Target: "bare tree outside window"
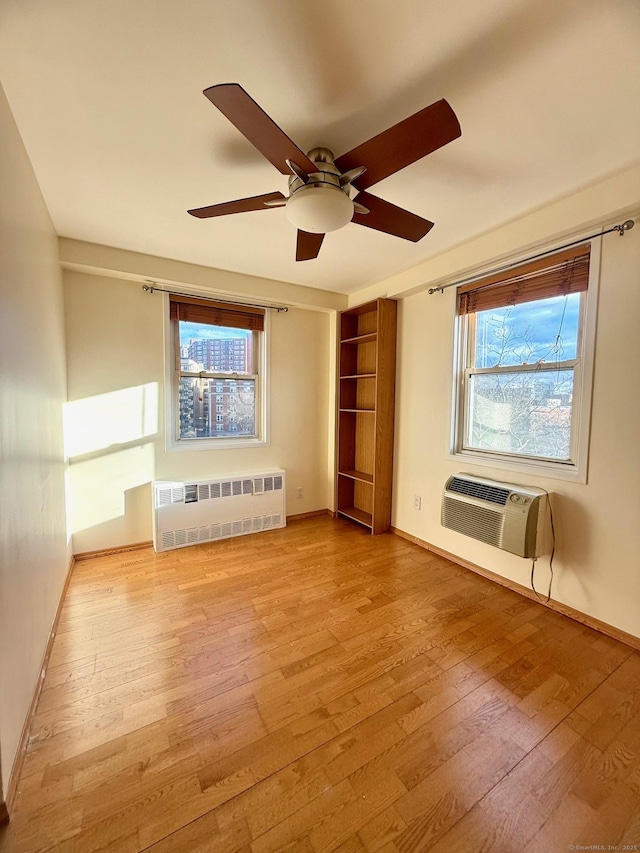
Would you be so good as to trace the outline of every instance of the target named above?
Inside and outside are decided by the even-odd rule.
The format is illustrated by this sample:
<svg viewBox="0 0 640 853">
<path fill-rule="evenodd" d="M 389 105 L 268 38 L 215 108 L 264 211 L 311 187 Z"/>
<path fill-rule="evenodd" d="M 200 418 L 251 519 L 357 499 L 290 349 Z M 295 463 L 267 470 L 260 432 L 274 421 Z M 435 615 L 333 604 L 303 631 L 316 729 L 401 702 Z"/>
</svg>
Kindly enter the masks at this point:
<svg viewBox="0 0 640 853">
<path fill-rule="evenodd" d="M 476 312 L 469 317 L 468 361 L 465 373 L 466 407 L 464 444 L 466 448 L 562 461 L 570 461 L 572 444 L 572 415 L 574 399 L 574 374 L 577 363 L 580 293 Z"/>
</svg>

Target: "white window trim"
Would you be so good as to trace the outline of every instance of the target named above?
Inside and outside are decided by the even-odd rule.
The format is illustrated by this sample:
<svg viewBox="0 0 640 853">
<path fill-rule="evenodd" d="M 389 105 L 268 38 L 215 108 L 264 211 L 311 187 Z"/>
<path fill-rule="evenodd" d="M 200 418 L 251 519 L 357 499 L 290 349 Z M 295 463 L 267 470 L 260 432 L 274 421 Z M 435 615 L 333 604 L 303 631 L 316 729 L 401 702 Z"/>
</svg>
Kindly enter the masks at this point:
<svg viewBox="0 0 640 853">
<path fill-rule="evenodd" d="M 572 481 L 584 484 L 588 482 L 588 468 L 593 382 L 595 359 L 598 295 L 600 275 L 601 237 L 597 237 L 589 241 L 591 245 L 588 288 L 584 302 L 584 313 L 581 319 L 578 362 L 574 370 L 574 397 L 578 398 L 573 410 L 573 418 L 577 418 L 573 435 L 572 458 L 576 461 L 568 462 L 521 457 L 488 451 L 461 449 L 465 415 L 464 396 L 464 374 L 466 366 L 467 341 L 461 330 L 462 324 L 457 316 L 454 317 L 453 345 L 451 363 L 451 417 L 446 458 L 452 461 L 485 467 L 525 473 L 546 478 Z"/>
<path fill-rule="evenodd" d="M 164 414 L 165 448 L 167 452 L 182 452 L 224 450 L 253 447 L 270 447 L 270 319 L 269 312 L 265 311 L 263 333 L 258 336 L 257 353 L 259 360 L 258 380 L 256 384 L 257 415 L 258 437 L 232 437 L 181 439 L 177 437 L 178 428 L 176 399 L 174 338 L 172 330 L 172 322 L 169 317 L 169 293 L 163 293 L 164 364 Z M 239 381 L 244 377 L 238 376 Z"/>
</svg>

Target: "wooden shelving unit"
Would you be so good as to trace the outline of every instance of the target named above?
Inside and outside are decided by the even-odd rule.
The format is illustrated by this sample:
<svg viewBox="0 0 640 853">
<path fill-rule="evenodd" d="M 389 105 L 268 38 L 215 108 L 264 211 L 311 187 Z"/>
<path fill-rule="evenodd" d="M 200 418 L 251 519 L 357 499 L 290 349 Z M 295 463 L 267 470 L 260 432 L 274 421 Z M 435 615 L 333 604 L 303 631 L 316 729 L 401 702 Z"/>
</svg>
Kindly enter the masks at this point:
<svg viewBox="0 0 640 853">
<path fill-rule="evenodd" d="M 337 495 L 336 504 L 338 514 L 368 527 L 374 535 L 390 529 L 393 457 L 396 327 L 397 306 L 395 300 L 379 299 L 373 302 L 342 312 L 339 319 L 337 459 L 336 464 Z"/>
</svg>

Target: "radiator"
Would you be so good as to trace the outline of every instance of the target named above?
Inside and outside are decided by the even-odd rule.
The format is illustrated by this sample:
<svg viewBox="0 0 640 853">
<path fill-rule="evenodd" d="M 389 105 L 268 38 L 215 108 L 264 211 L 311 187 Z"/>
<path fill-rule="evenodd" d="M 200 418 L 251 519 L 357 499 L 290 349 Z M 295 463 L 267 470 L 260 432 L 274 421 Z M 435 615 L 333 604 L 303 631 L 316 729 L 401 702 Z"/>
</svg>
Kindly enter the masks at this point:
<svg viewBox="0 0 640 853">
<path fill-rule="evenodd" d="M 269 471 L 210 480 L 172 481 L 156 481 L 152 482 L 153 506 L 153 542 L 155 551 L 160 552 L 188 546 L 286 526 L 285 503 L 285 470 L 275 469 Z"/>
</svg>

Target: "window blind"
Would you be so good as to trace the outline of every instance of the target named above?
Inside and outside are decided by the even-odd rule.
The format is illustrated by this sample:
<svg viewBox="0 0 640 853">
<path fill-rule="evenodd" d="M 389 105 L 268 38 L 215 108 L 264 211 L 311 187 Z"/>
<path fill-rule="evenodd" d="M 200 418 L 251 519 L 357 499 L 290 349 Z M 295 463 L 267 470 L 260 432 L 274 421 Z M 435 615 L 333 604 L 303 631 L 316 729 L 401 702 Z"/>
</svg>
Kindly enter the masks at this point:
<svg viewBox="0 0 640 853">
<path fill-rule="evenodd" d="M 243 305 L 231 305 L 192 297 L 171 295 L 170 300 L 170 319 L 191 322 L 245 329 L 253 331 L 264 331 L 264 309 Z"/>
<path fill-rule="evenodd" d="M 588 289 L 590 245 L 585 244 L 542 258 L 522 264 L 503 272 L 487 276 L 470 284 L 459 287 L 457 291 L 457 313 L 461 315 L 584 291 Z"/>
</svg>

